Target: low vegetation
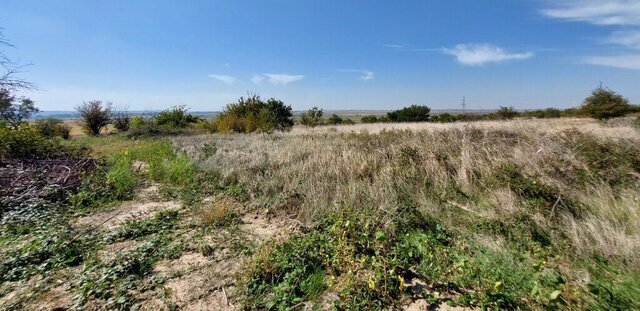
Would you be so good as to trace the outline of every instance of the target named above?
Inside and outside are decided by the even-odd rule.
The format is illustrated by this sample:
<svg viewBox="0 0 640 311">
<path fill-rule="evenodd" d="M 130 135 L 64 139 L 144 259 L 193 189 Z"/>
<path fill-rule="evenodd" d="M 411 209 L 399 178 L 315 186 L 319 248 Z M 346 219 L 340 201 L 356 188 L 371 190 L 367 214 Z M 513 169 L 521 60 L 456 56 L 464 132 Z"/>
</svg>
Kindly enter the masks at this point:
<svg viewBox="0 0 640 311">
<path fill-rule="evenodd" d="M 323 120 L 320 108 L 305 113 L 307 126 L 293 127 L 291 108 L 274 99 L 263 101 L 254 94 L 228 106 L 215 120 L 203 120 L 179 105 L 148 118 L 134 116 L 117 126 L 118 133 L 65 138 L 56 132 L 61 123 L 55 119 L 0 128 L 0 309 L 17 310 L 39 307 L 82 309 L 183 309 L 196 308 L 286 310 L 296 309 L 389 310 L 413 306 L 540 310 L 557 309 L 600 310 L 640 310 L 640 261 L 636 255 L 640 250 L 640 132 L 637 118 L 612 119 L 606 123 L 588 118 L 559 118 L 568 112 L 550 109 L 525 113 L 507 106 L 481 122 L 462 123 L 457 120 L 475 120 L 472 115 L 432 114 L 427 106 L 412 106 L 381 116 L 365 116 L 362 121 L 389 123 L 318 127 L 312 126 L 349 124 L 348 119 L 334 114 Z"/>
</svg>

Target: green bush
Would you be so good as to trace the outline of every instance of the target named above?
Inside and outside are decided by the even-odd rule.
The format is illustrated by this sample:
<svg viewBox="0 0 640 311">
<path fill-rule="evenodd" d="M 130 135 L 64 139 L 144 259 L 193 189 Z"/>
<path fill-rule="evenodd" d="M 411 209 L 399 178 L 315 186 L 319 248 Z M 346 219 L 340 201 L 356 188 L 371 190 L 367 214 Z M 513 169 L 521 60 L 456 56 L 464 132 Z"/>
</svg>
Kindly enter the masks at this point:
<svg viewBox="0 0 640 311">
<path fill-rule="evenodd" d="M 131 125 L 131 119 L 127 111 L 123 111 L 119 111 L 114 114 L 113 120 L 113 124 L 116 129 L 121 132 L 125 132 L 128 131 Z"/>
<path fill-rule="evenodd" d="M 85 155 L 86 151 L 82 149 L 65 145 L 59 139 L 46 137 L 42 135 L 38 129 L 34 127 L 23 126 L 16 129 L 0 128 L 0 159 L 32 159 L 55 158 L 65 157 L 69 156 L 73 157 Z"/>
<path fill-rule="evenodd" d="M 264 132 L 271 132 L 275 130 L 284 131 L 288 130 L 293 126 L 292 111 L 291 107 L 285 105 L 282 101 L 271 98 L 265 102 L 257 95 L 251 95 L 245 99 L 242 96 L 236 103 L 228 104 L 222 112 L 213 122 L 215 131 L 222 132 L 231 132 L 248 133 L 257 131 Z"/>
<path fill-rule="evenodd" d="M 53 118 L 47 118 L 45 119 L 41 119 L 36 121 L 35 126 L 40 132 L 43 136 L 48 137 L 60 137 L 64 139 L 70 139 L 70 133 L 71 129 L 69 125 L 65 124 L 62 120 Z"/>
<path fill-rule="evenodd" d="M 507 120 L 512 119 L 518 116 L 518 112 L 512 107 L 504 107 L 502 105 L 498 111 L 496 111 L 495 116 L 499 119 L 503 120 Z"/>
<path fill-rule="evenodd" d="M 453 115 L 448 113 L 443 113 L 441 114 L 430 117 L 432 122 L 447 123 L 456 122 L 457 118 Z"/>
<path fill-rule="evenodd" d="M 585 99 L 581 109 L 588 115 L 595 119 L 604 120 L 616 117 L 620 117 L 625 115 L 630 112 L 631 108 L 628 99 L 605 87 L 599 87 L 594 90 L 590 96 Z"/>
<path fill-rule="evenodd" d="M 301 119 L 300 123 L 308 127 L 314 127 L 322 124 L 322 122 L 323 110 L 317 107 L 314 107 L 308 110 L 308 111 L 301 114 Z"/>
<path fill-rule="evenodd" d="M 364 123 L 374 123 L 379 122 L 379 120 L 377 116 L 373 115 L 369 115 L 361 118 L 361 122 Z"/>
<path fill-rule="evenodd" d="M 188 113 L 188 109 L 185 108 L 185 106 L 176 106 L 161 112 L 153 117 L 154 121 L 158 126 L 170 128 L 184 128 L 191 124 L 194 124 L 201 120 L 201 118 L 197 116 Z"/>
<path fill-rule="evenodd" d="M 343 124 L 344 121 L 345 120 L 336 114 L 332 114 L 327 121 L 328 124 L 335 125 Z"/>
<path fill-rule="evenodd" d="M 429 120 L 430 112 L 431 109 L 429 107 L 425 106 L 412 105 L 412 106 L 404 108 L 387 113 L 388 119 L 393 122 L 424 122 Z"/>
</svg>

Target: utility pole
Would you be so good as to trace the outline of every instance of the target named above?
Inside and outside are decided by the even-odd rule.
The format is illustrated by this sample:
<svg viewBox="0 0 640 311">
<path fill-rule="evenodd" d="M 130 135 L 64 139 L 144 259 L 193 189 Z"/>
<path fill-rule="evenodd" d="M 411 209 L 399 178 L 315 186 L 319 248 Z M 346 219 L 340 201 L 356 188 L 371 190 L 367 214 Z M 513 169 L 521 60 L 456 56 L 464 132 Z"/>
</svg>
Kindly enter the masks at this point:
<svg viewBox="0 0 640 311">
<path fill-rule="evenodd" d="M 466 98 L 467 97 L 463 96 L 462 101 L 462 106 L 463 114 L 466 114 Z"/>
</svg>

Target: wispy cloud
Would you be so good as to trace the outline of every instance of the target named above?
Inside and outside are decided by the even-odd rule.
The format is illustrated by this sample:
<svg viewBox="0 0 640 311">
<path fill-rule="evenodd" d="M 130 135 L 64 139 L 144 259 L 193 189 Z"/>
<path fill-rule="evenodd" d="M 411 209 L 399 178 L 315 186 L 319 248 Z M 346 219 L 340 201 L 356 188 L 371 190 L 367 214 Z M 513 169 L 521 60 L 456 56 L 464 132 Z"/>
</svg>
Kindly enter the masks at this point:
<svg viewBox="0 0 640 311">
<path fill-rule="evenodd" d="M 265 77 L 261 75 L 257 74 L 254 74 L 251 79 L 251 80 L 253 83 L 258 85 L 262 83 L 265 79 Z"/>
<path fill-rule="evenodd" d="M 351 73 L 359 73 L 360 75 L 359 79 L 364 81 L 373 80 L 374 78 L 374 72 L 369 70 L 361 69 L 341 69 L 337 70 L 340 72 Z"/>
<path fill-rule="evenodd" d="M 542 10 L 543 14 L 550 17 L 571 21 L 591 23 L 595 25 L 616 26 L 624 29 L 612 32 L 608 37 L 601 40 L 602 43 L 626 47 L 628 50 L 628 54 L 591 56 L 583 57 L 582 62 L 587 64 L 607 66 L 618 68 L 640 70 L 640 55 L 631 50 L 640 50 L 640 1 L 636 0 L 562 0 L 554 2 L 554 7 Z"/>
<path fill-rule="evenodd" d="M 554 7 L 542 10 L 543 14 L 551 17 L 574 21 L 580 21 L 587 22 L 598 25 L 640 25 L 640 1 L 636 0 L 561 0 L 559 1 L 554 1 Z"/>
<path fill-rule="evenodd" d="M 397 49 L 408 48 L 408 46 L 404 44 L 384 44 L 381 46 L 388 48 Z"/>
<path fill-rule="evenodd" d="M 301 80 L 306 76 L 302 75 L 294 75 L 282 73 L 265 73 L 261 74 L 255 74 L 251 79 L 252 82 L 256 84 L 260 84 L 265 80 L 270 83 L 274 85 L 280 85 L 284 86 L 290 83 L 295 82 Z"/>
<path fill-rule="evenodd" d="M 612 67 L 625 69 L 640 70 L 640 54 L 630 54 L 628 55 L 602 56 L 592 56 L 584 58 L 584 63 L 595 65 L 607 66 Z"/>
<path fill-rule="evenodd" d="M 455 56 L 456 60 L 463 65 L 476 66 L 481 66 L 490 63 L 494 63 L 512 60 L 522 60 L 530 58 L 535 54 L 533 52 L 515 53 L 509 53 L 500 47 L 488 44 L 459 44 L 452 48 L 443 48 L 441 51 L 447 54 Z"/>
<path fill-rule="evenodd" d="M 615 44 L 625 46 L 634 49 L 640 49 L 640 29 L 636 30 L 632 30 L 618 31 L 614 32 L 607 38 L 606 43 Z"/>
<path fill-rule="evenodd" d="M 208 76 L 219 81 L 224 83 L 228 85 L 232 85 L 236 83 L 238 79 L 232 76 L 215 74 L 209 74 Z"/>
</svg>

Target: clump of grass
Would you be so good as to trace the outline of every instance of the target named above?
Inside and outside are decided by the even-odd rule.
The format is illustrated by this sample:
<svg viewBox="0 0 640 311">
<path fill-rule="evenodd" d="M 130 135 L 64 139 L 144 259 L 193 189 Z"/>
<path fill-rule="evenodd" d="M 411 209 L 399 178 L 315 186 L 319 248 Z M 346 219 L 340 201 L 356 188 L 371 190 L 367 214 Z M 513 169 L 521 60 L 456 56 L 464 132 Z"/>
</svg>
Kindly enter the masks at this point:
<svg viewBox="0 0 640 311">
<path fill-rule="evenodd" d="M 201 223 L 207 226 L 218 227 L 225 227 L 236 224 L 240 221 L 238 213 L 239 209 L 239 204 L 233 199 L 226 196 L 217 196 L 210 202 L 199 206 L 194 209 L 195 214 Z"/>
</svg>

